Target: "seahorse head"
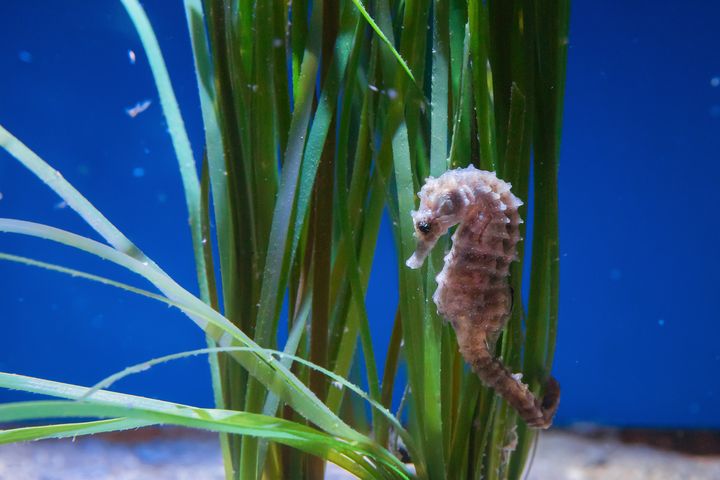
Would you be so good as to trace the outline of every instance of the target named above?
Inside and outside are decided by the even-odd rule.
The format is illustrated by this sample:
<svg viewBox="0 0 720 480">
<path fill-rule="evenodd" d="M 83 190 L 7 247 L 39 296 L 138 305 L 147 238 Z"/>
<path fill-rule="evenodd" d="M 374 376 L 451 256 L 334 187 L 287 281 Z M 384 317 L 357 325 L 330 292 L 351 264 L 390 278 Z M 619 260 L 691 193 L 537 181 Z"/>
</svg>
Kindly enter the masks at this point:
<svg viewBox="0 0 720 480">
<path fill-rule="evenodd" d="M 418 209 L 411 213 L 413 220 L 417 244 L 416 249 L 412 256 L 407 260 L 406 265 L 411 268 L 418 268 L 423 264 L 424 260 L 439 238 L 451 227 L 460 222 L 468 201 L 465 194 L 455 182 L 447 182 L 446 174 L 437 179 L 429 177 L 418 195 L 420 202 Z"/>
</svg>

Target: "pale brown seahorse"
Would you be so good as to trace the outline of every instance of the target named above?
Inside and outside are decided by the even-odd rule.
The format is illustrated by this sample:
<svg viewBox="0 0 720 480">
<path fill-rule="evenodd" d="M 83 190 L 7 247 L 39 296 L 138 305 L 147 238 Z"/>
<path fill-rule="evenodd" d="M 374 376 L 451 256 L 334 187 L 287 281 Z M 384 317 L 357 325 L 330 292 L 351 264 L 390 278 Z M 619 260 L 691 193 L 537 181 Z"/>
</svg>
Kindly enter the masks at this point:
<svg viewBox="0 0 720 480">
<path fill-rule="evenodd" d="M 412 212 L 417 242 L 416 250 L 406 263 L 411 268 L 419 268 L 439 238 L 453 226 L 459 224 L 452 238 L 452 248 L 444 259 L 444 267 L 436 278 L 438 287 L 433 297 L 439 312 L 454 327 L 461 355 L 485 385 L 492 388 L 508 402 L 528 425 L 535 428 L 549 428 L 559 403 L 560 389 L 556 380 L 550 377 L 545 385 L 544 397 L 540 401 L 520 379 L 522 375 L 513 375 L 493 353 L 495 344 L 510 315 L 512 307 L 512 293 L 508 281 L 510 263 L 517 259 L 517 243 L 521 240 L 519 226 L 522 222 L 517 209 L 524 203 L 511 193 L 511 185 L 497 178 L 496 174 L 470 166 L 463 169 L 450 170 L 437 178 L 428 178 L 418 195 L 420 202 L 418 210 Z"/>
</svg>

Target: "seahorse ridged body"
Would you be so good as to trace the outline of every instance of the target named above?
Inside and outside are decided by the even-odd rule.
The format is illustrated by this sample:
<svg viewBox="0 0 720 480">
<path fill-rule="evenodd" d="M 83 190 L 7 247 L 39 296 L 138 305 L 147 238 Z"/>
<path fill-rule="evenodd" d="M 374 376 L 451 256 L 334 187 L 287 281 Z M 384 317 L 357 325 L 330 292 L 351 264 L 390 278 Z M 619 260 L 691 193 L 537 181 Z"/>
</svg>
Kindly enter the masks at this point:
<svg viewBox="0 0 720 480">
<path fill-rule="evenodd" d="M 512 292 L 508 284 L 509 268 L 512 261 L 517 260 L 517 244 L 521 240 L 519 225 L 523 222 L 517 210 L 524 203 L 511 192 L 511 185 L 498 178 L 494 172 L 483 171 L 471 166 L 463 169 L 450 170 L 437 178 L 428 178 L 418 195 L 420 202 L 418 210 L 412 212 L 416 236 L 418 241 L 416 250 L 407 262 L 410 268 L 419 268 L 439 238 L 453 226 L 459 224 L 452 238 L 452 248 L 445 258 L 444 268 L 436 277 L 438 287 L 433 297 L 439 313 L 454 326 L 461 355 L 485 385 L 492 388 L 514 407 L 530 427 L 549 428 L 559 402 L 559 385 L 551 376 L 545 386 L 545 395 L 541 402 L 520 380 L 521 375 L 513 375 L 501 361 L 493 355 L 494 346 L 500 333 L 507 323 L 512 307 Z"/>
</svg>

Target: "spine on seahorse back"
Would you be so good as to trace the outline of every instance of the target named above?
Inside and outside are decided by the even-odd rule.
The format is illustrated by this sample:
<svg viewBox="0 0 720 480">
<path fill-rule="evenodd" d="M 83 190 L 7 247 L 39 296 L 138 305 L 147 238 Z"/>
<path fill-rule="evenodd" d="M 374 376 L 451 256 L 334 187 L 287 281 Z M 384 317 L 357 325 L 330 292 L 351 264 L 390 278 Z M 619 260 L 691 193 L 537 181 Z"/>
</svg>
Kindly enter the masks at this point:
<svg viewBox="0 0 720 480">
<path fill-rule="evenodd" d="M 497 178 L 494 173 L 478 170 L 472 167 L 447 172 L 437 179 L 429 178 L 418 195 L 421 201 L 419 209 L 412 213 L 418 239 L 418 249 L 408 261 L 408 266 L 418 268 L 439 237 L 455 224 L 460 224 L 453 237 L 453 247 L 445 258 L 444 268 L 436 278 L 438 287 L 433 298 L 440 314 L 452 324 L 455 330 L 461 354 L 481 380 L 508 401 L 531 427 L 546 428 L 550 426 L 559 401 L 559 387 L 554 379 L 547 382 L 544 400 L 540 402 L 520 380 L 520 375 L 513 375 L 493 354 L 494 345 L 500 332 L 505 326 L 512 308 L 512 293 L 508 284 L 510 262 L 517 259 L 517 243 L 521 240 L 519 226 L 522 222 L 517 209 L 523 203 L 511 193 L 509 184 Z"/>
</svg>

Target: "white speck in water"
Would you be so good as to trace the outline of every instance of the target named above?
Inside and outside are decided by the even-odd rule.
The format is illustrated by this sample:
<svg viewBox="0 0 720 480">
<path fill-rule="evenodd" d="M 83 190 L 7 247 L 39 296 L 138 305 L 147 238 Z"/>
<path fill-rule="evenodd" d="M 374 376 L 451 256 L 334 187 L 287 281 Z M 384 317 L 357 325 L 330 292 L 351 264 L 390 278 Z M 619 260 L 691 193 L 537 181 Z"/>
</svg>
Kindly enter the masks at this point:
<svg viewBox="0 0 720 480">
<path fill-rule="evenodd" d="M 713 76 L 710 81 L 710 85 L 713 87 L 716 87 L 720 86 L 720 77 L 718 76 Z"/>
<path fill-rule="evenodd" d="M 33 59 L 32 54 L 26 50 L 22 50 L 18 52 L 18 56 L 19 60 L 25 63 L 32 63 Z"/>
<path fill-rule="evenodd" d="M 276 48 L 278 48 L 282 46 L 283 44 L 283 42 L 281 38 L 274 38 L 273 41 L 273 46 Z"/>
<path fill-rule="evenodd" d="M 127 51 L 129 61 L 131 65 L 134 65 L 136 62 L 136 56 L 135 52 L 131 49 L 128 49 L 128 53 Z"/>
<path fill-rule="evenodd" d="M 257 84 L 247 84 L 247 87 L 251 89 L 253 92 L 257 92 L 258 88 L 259 88 Z"/>
<path fill-rule="evenodd" d="M 387 95 L 390 100 L 395 100 L 398 96 L 398 92 L 394 89 L 391 88 L 387 90 Z"/>
<path fill-rule="evenodd" d="M 141 262 L 143 266 L 147 266 L 149 265 L 148 261 L 145 261 Z"/>
<path fill-rule="evenodd" d="M 140 167 L 134 167 L 132 171 L 132 175 L 136 178 L 140 178 L 145 176 L 145 172 L 144 168 Z"/>
<path fill-rule="evenodd" d="M 4 197 L 4 196 L 2 192 L 0 192 L 0 199 L 1 201 Z"/>
<path fill-rule="evenodd" d="M 152 102 L 152 101 L 148 99 L 138 103 L 131 107 L 125 109 L 126 114 L 132 118 L 134 118 L 149 108 Z"/>
<path fill-rule="evenodd" d="M 63 200 L 55 204 L 53 208 L 57 210 L 66 208 L 68 206 L 66 202 L 66 201 Z"/>
<path fill-rule="evenodd" d="M 208 239 L 206 238 L 202 238 L 201 242 L 203 243 L 201 244 L 207 244 Z"/>
<path fill-rule="evenodd" d="M 341 389 L 343 388 L 343 384 L 338 381 L 333 381 L 332 383 L 333 387 L 338 388 L 336 389 Z"/>
<path fill-rule="evenodd" d="M 662 318 L 661 317 L 658 321 L 658 325 L 661 327 L 665 325 L 665 320 Z"/>
<path fill-rule="evenodd" d="M 619 268 L 614 268 L 610 270 L 610 279 L 616 281 L 621 279 L 622 277 L 622 272 Z"/>
<path fill-rule="evenodd" d="M 377 92 L 379 91 L 378 87 L 374 86 L 376 85 L 368 84 L 368 88 L 372 91 Z"/>
</svg>

